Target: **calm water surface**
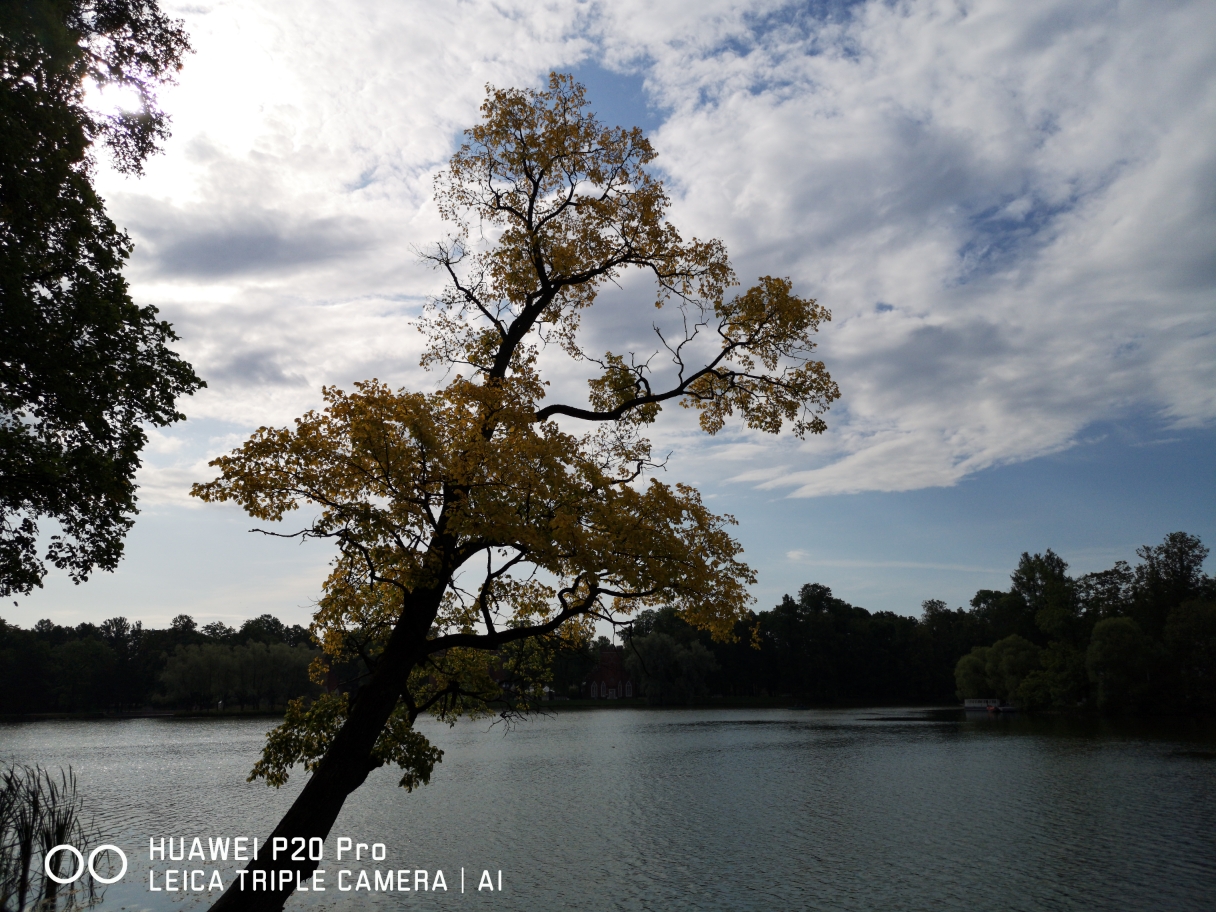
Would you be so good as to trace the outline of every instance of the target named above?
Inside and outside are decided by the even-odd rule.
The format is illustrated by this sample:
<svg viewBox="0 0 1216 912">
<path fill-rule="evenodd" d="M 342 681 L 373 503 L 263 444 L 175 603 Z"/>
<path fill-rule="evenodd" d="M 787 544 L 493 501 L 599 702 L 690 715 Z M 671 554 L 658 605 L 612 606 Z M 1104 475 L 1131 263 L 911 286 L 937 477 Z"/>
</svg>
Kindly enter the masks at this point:
<svg viewBox="0 0 1216 912">
<path fill-rule="evenodd" d="M 610 710 L 561 713 L 508 732 L 478 722 L 425 730 L 447 753 L 430 785 L 407 795 L 389 770 L 378 771 L 348 802 L 326 846 L 327 892 L 294 897 L 287 908 L 562 910 L 1216 910 L 1216 732 L 1185 722 L 1151 726 L 1054 719 L 965 717 L 961 712 L 754 710 Z M 126 720 L 0 724 L 0 760 L 73 767 L 101 829 L 132 858 L 127 879 L 107 889 L 101 909 L 195 910 L 205 906 L 205 895 L 148 893 L 148 837 L 266 836 L 296 792 L 301 776 L 279 791 L 243 781 L 261 749 L 266 720 Z M 448 892 L 338 893 L 332 874 L 339 867 L 443 870 Z M 386 861 L 332 862 L 338 835 L 387 846 Z M 474 891 L 484 869 L 503 872 L 503 892 Z M 236 866 L 194 863 L 192 867 L 220 868 L 226 883 Z"/>
</svg>

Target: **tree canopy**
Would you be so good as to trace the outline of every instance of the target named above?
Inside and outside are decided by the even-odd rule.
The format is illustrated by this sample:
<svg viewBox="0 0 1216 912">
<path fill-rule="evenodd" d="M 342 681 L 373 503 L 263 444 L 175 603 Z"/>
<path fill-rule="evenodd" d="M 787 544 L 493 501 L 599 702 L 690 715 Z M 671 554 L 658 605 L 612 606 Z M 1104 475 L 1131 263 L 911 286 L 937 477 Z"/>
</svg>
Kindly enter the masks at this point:
<svg viewBox="0 0 1216 912">
<path fill-rule="evenodd" d="M 93 143 L 108 145 L 119 170 L 137 174 L 168 131 L 168 117 L 155 106 L 154 88 L 175 74 L 189 45 L 180 25 L 164 17 L 153 0 L 18 0 L 0 5 L 0 479 L 0 595 L 28 592 L 42 583 L 47 559 L 81 583 L 96 568 L 113 570 L 137 506 L 134 477 L 146 439 L 144 423 L 163 426 L 182 419 L 175 399 L 204 385 L 168 345 L 177 338 L 153 307 L 134 304 L 121 271 L 132 250 L 130 239 L 111 222 L 93 185 Z M 84 97 L 88 85 L 126 87 L 140 99 L 137 110 L 107 115 L 91 110 Z M 59 523 L 44 557 L 38 555 L 39 521 L 47 516 Z"/>
<path fill-rule="evenodd" d="M 959 697 L 997 697 L 1017 702 L 1021 707 L 1070 709 L 1088 705 L 1107 710 L 1130 711 L 1211 710 L 1216 703 L 1212 682 L 1216 664 L 1216 582 L 1202 571 L 1209 549 L 1194 535 L 1174 531 L 1159 544 L 1136 549 L 1141 562 L 1134 568 L 1120 560 L 1112 568 L 1072 579 L 1066 563 L 1049 548 L 1045 554 L 1022 554 L 1009 592 L 979 591 L 973 600 L 974 638 L 981 642 L 957 662 L 955 673 Z"/>
<path fill-rule="evenodd" d="M 665 216 L 669 197 L 647 167 L 655 153 L 639 129 L 607 128 L 589 111 L 582 86 L 556 73 L 545 90 L 489 89 L 481 117 L 436 183 L 438 205 L 454 232 L 425 256 L 448 282 L 421 324 L 429 342 L 423 363 L 447 371 L 442 387 L 430 393 L 391 389 L 377 380 L 325 391 L 326 408 L 297 419 L 294 428 L 262 429 L 235 452 L 214 461 L 220 477 L 193 489 L 205 501 L 235 501 L 255 517 L 279 522 L 306 505 L 309 517 L 293 535 L 334 540 L 338 550 L 313 625 L 329 657 L 362 662 L 353 697 L 337 693 L 295 708 L 271 738 L 255 774 L 277 785 L 298 762 L 314 773 L 274 835 L 324 836 L 347 795 L 379 764 L 398 762 L 406 787 L 425 782 L 439 756 L 411 726 L 422 711 L 450 720 L 462 712 L 513 711 L 539 688 L 537 649 L 546 642 L 587 638 L 597 618 L 623 616 L 646 606 L 672 605 L 690 622 L 724 639 L 746 615 L 753 575 L 729 529 L 733 519 L 711 513 L 693 487 L 659 481 L 645 429 L 669 402 L 697 410 L 703 430 L 715 434 L 732 415 L 762 432 L 819 433 L 824 412 L 839 394 L 823 363 L 813 358 L 815 332 L 830 313 L 794 292 L 790 280 L 766 276 L 742 294 L 727 295 L 736 280 L 721 241 L 685 240 Z M 676 309 L 681 335 L 658 329 L 652 350 L 593 353 L 580 324 L 601 289 L 632 268 L 653 279 L 655 307 Z M 552 401 L 540 364 L 557 353 L 590 370 L 585 401 Z M 221 907 L 277 907 L 287 894 L 229 894 Z"/>
</svg>

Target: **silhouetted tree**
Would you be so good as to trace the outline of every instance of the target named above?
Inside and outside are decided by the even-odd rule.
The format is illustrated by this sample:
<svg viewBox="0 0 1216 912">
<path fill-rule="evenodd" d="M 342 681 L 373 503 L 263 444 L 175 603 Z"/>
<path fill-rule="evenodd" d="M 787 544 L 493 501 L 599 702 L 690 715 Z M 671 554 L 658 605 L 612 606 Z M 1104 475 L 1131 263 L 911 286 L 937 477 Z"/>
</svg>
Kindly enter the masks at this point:
<svg viewBox="0 0 1216 912">
<path fill-rule="evenodd" d="M 164 426 L 183 419 L 175 400 L 203 386 L 190 367 L 167 347 L 177 337 L 153 307 L 133 304 L 121 270 L 132 249 L 129 239 L 110 220 L 92 184 L 92 143 L 101 139 L 112 149 L 118 168 L 135 174 L 167 133 L 168 118 L 155 105 L 155 87 L 174 76 L 189 45 L 180 24 L 163 17 L 154 0 L 11 0 L 0 5 L 0 302 L 0 594 L 27 593 L 42 582 L 48 561 L 82 583 L 94 569 L 114 570 L 136 510 L 135 479 L 148 425 Z M 84 101 L 88 84 L 133 87 L 141 100 L 139 111 L 98 116 Z M 46 554 L 38 555 L 39 521 L 53 517 L 59 529 L 44 540 Z"/>
<path fill-rule="evenodd" d="M 1154 546 L 1143 546 L 1136 551 L 1142 562 L 1135 568 L 1131 613 L 1147 635 L 1157 638 L 1162 637 L 1170 611 L 1185 602 L 1213 596 L 1211 580 L 1203 573 L 1202 566 L 1209 552 L 1198 537 L 1181 532 L 1168 534 L 1161 544 Z"/>
</svg>

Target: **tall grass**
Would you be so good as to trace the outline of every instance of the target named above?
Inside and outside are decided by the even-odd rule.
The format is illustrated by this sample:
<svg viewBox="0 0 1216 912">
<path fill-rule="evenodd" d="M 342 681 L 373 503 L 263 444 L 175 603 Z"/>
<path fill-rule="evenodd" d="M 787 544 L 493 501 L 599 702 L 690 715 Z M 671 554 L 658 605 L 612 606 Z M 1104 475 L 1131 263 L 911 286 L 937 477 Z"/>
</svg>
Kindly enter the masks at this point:
<svg viewBox="0 0 1216 912">
<path fill-rule="evenodd" d="M 57 845 L 71 844 L 86 857 L 96 834 L 91 822 L 83 819 L 83 798 L 78 794 L 76 776 L 71 769 L 59 771 L 57 775 L 41 767 L 15 764 L 0 772 L 0 912 L 19 912 L 52 910 L 62 902 L 64 909 L 95 903 L 98 897 L 92 878 L 86 874 L 71 884 L 59 884 L 46 874 L 45 857 Z M 62 851 L 51 857 L 51 871 L 61 878 L 76 872 L 76 860 L 70 853 Z"/>
</svg>

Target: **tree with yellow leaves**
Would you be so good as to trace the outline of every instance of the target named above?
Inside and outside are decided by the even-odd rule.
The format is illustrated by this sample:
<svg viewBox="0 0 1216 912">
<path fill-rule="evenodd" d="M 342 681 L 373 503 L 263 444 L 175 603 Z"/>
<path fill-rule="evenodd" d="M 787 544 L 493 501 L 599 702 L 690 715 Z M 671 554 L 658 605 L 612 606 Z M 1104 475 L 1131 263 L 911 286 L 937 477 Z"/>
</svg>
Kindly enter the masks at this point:
<svg viewBox="0 0 1216 912">
<path fill-rule="evenodd" d="M 220 476 L 192 492 L 206 501 L 235 501 L 256 519 L 280 521 L 305 504 L 317 513 L 295 536 L 334 540 L 338 550 L 312 625 L 328 660 L 361 669 L 351 691 L 293 704 L 251 775 L 281 785 L 296 763 L 312 775 L 271 837 L 326 837 L 347 796 L 380 765 L 397 763 L 406 789 L 425 783 L 442 754 L 412 725 L 423 712 L 450 721 L 462 714 L 523 712 L 543 681 L 544 649 L 591 636 L 597 618 L 613 620 L 646 606 L 674 605 L 688 621 L 724 640 L 746 614 L 753 577 L 728 529 L 733 519 L 711 513 L 693 487 L 660 483 L 644 431 L 668 402 L 697 410 L 702 428 L 713 435 L 734 415 L 753 428 L 775 434 L 788 424 L 798 436 L 825 430 L 822 414 L 839 394 L 823 363 L 813 359 L 813 334 L 831 314 L 780 279 L 765 277 L 743 294 L 727 296 L 736 279 L 721 241 L 685 240 L 665 218 L 668 196 L 646 167 L 656 156 L 640 129 L 605 128 L 587 109 L 583 87 L 555 73 L 547 91 L 488 89 L 483 114 L 436 183 L 439 211 L 455 227 L 450 239 L 425 255 L 448 283 L 421 323 L 429 341 L 423 364 L 446 370 L 446 385 L 431 393 L 391 389 L 376 381 L 357 384 L 353 392 L 325 389 L 325 411 L 307 413 L 288 429 L 261 429 L 238 450 L 213 462 Z M 655 351 L 595 354 L 585 348 L 580 320 L 601 289 L 634 268 L 650 273 L 657 307 L 676 311 L 679 339 L 657 327 Z M 586 402 L 549 402 L 540 364 L 545 353 L 557 353 L 592 369 Z M 290 894 L 295 879 L 270 892 L 228 889 L 216 909 L 278 909 Z M 272 860 L 267 852 L 250 867 L 314 869 L 316 862 Z"/>
</svg>

